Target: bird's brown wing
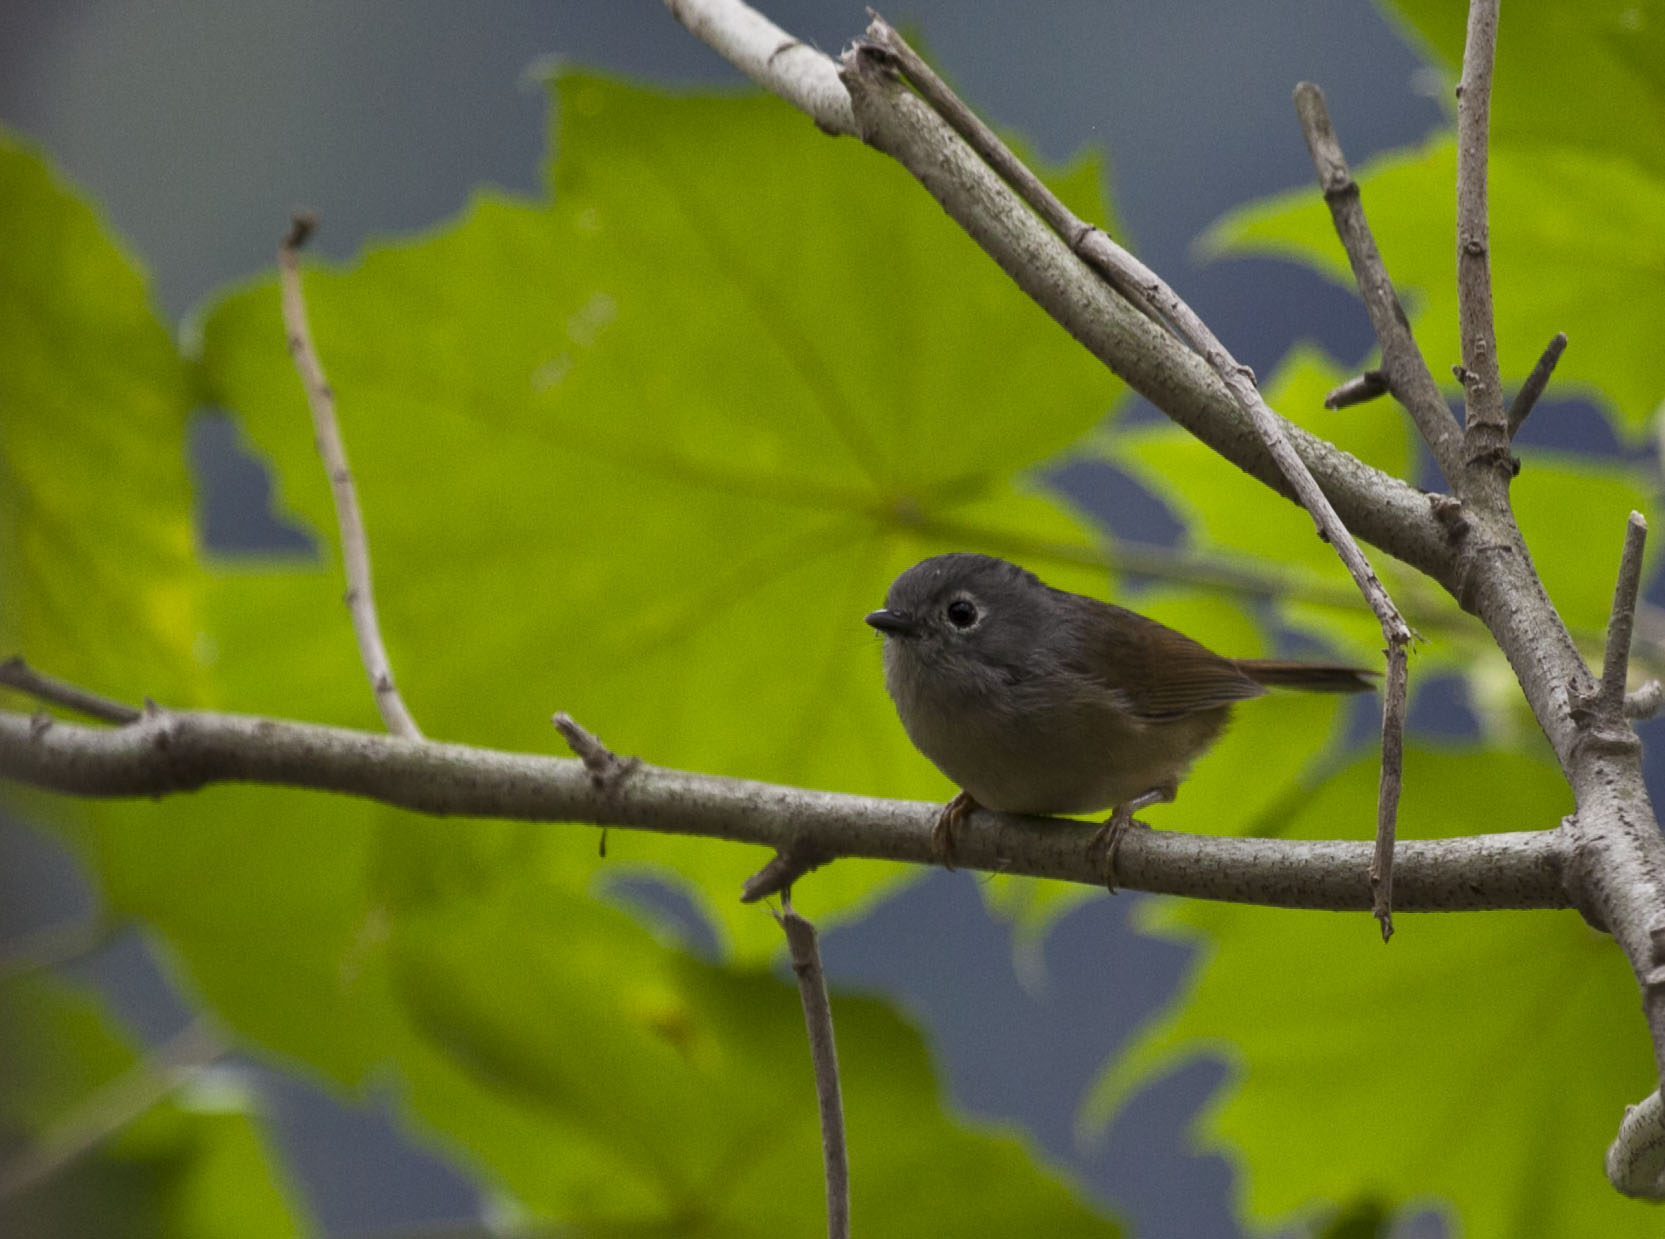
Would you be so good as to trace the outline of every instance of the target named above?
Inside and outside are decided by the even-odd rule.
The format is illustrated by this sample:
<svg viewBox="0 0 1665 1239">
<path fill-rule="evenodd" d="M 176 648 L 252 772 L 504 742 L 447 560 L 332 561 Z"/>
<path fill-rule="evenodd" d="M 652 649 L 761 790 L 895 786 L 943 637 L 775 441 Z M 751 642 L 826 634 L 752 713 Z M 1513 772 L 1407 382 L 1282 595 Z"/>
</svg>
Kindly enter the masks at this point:
<svg viewBox="0 0 1665 1239">
<path fill-rule="evenodd" d="M 1217 708 L 1265 693 L 1265 689 L 1229 659 L 1216 654 L 1184 634 L 1124 608 L 1075 595 L 1069 596 L 1091 606 L 1076 609 L 1077 670 L 1119 693 L 1137 716 L 1152 719 L 1173 718 Z"/>
</svg>

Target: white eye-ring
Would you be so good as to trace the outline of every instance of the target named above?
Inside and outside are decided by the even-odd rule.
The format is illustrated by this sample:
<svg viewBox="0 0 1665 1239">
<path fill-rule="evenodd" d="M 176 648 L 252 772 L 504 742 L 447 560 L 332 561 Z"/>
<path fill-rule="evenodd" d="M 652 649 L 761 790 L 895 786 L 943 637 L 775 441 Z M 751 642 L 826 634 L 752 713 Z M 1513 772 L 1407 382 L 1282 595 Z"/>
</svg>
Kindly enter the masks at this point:
<svg viewBox="0 0 1665 1239">
<path fill-rule="evenodd" d="M 981 614 L 976 604 L 968 597 L 962 595 L 952 600 L 945 609 L 945 614 L 950 624 L 957 629 L 965 631 L 975 627 L 981 619 Z"/>
</svg>

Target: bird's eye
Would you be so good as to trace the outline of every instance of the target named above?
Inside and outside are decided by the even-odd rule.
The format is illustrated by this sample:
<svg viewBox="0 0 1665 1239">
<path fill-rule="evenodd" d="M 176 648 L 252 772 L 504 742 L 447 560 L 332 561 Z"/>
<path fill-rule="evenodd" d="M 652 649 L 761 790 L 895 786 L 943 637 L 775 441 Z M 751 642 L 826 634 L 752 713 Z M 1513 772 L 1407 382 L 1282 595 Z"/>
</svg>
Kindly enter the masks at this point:
<svg viewBox="0 0 1665 1239">
<path fill-rule="evenodd" d="M 976 604 L 965 598 L 959 598 L 950 603 L 946 610 L 947 619 L 957 628 L 964 630 L 974 626 L 980 617 Z"/>
</svg>

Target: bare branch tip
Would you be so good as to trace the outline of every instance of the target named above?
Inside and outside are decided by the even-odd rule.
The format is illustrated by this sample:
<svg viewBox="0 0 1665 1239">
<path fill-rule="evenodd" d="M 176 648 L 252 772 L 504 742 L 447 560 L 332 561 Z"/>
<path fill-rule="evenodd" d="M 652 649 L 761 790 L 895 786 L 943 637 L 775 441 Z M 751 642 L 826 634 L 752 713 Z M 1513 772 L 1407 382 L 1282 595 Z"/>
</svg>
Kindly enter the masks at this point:
<svg viewBox="0 0 1665 1239">
<path fill-rule="evenodd" d="M 290 226 L 282 241 L 282 250 L 289 253 L 295 252 L 302 248 L 318 227 L 318 219 L 314 213 L 304 210 L 298 210 L 291 215 Z"/>
<path fill-rule="evenodd" d="M 1332 411 L 1373 400 L 1387 393 L 1389 389 L 1385 372 L 1379 368 L 1365 371 L 1332 389 L 1325 396 L 1322 406 Z"/>
</svg>

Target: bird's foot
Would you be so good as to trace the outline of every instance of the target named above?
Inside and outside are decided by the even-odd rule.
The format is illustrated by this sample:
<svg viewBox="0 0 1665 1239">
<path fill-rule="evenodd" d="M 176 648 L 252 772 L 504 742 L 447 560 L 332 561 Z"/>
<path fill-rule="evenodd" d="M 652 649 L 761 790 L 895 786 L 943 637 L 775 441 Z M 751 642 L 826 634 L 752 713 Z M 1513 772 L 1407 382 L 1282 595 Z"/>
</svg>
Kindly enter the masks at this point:
<svg viewBox="0 0 1665 1239">
<path fill-rule="evenodd" d="M 968 793 L 961 791 L 941 809 L 931 835 L 931 849 L 933 856 L 950 871 L 955 869 L 954 861 L 957 848 L 956 832 L 968 815 L 980 807 Z"/>
<path fill-rule="evenodd" d="M 1174 784 L 1152 789 L 1116 806 L 1111 815 L 1091 838 L 1088 845 L 1089 855 L 1102 846 L 1104 850 L 1103 873 L 1104 883 L 1111 894 L 1117 891 L 1116 861 L 1119 848 L 1130 827 L 1150 828 L 1133 816 L 1136 812 L 1155 804 L 1175 800 L 1177 789 Z"/>
</svg>

